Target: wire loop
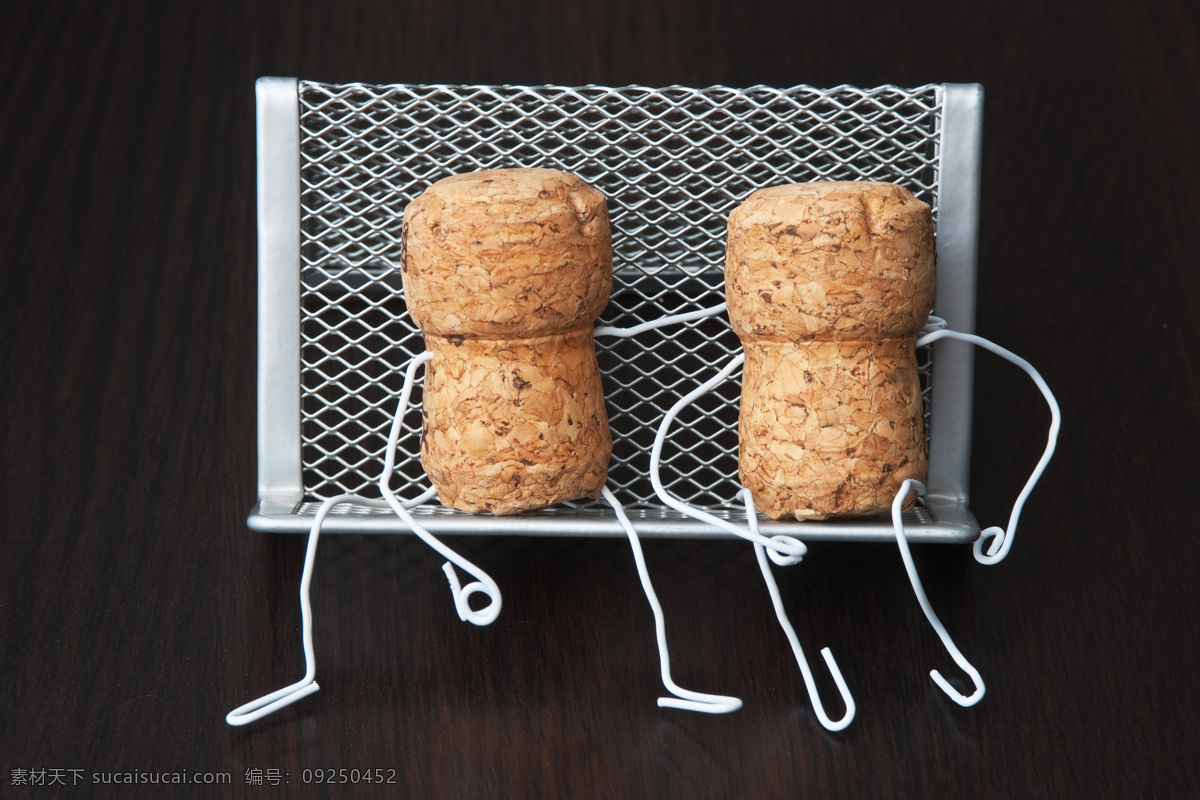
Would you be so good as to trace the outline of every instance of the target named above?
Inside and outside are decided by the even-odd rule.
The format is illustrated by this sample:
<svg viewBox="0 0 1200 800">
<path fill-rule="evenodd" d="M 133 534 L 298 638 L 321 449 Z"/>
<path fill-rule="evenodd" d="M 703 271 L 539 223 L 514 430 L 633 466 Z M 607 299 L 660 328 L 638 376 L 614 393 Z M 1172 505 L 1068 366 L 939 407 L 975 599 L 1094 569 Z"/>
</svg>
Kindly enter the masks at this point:
<svg viewBox="0 0 1200 800">
<path fill-rule="evenodd" d="M 1014 364 L 1026 372 L 1041 392 L 1051 412 L 1051 420 L 1047 437 L 1047 445 L 1040 459 L 1013 505 L 1007 530 L 998 526 L 993 526 L 983 530 L 973 546 L 974 557 L 980 564 L 991 565 L 999 563 L 1008 555 L 1014 540 L 1020 515 L 1025 503 L 1053 456 L 1061 426 L 1061 413 L 1057 402 L 1048 385 L 1037 370 L 1026 360 L 1006 349 L 974 334 L 968 334 L 937 327 L 932 321 L 936 320 L 944 326 L 946 321 L 930 316 L 931 323 L 926 327 L 927 332 L 918 338 L 916 346 L 924 346 L 944 338 L 969 343 L 987 350 Z M 990 542 L 986 552 L 983 547 Z"/>
<path fill-rule="evenodd" d="M 672 422 L 683 409 L 731 375 L 745 360 L 744 353 L 735 356 L 711 378 L 676 402 L 663 417 L 653 443 L 649 470 L 652 486 L 656 494 L 664 504 L 688 516 L 711 525 L 739 537 L 759 544 L 791 564 L 797 563 L 807 551 L 805 545 L 794 537 L 780 536 L 768 538 L 746 526 L 740 526 L 688 505 L 669 493 L 661 480 L 661 456 L 664 443 Z"/>
<path fill-rule="evenodd" d="M 417 522 L 398 499 L 389 484 L 394 471 L 395 457 L 404 415 L 415 381 L 415 372 L 434 356 L 428 351 L 413 358 L 407 367 L 398 409 L 391 426 L 383 470 L 378 485 L 383 498 L 402 521 L 429 546 L 448 560 L 443 567 L 449 583 L 457 613 L 462 620 L 480 626 L 490 625 L 498 617 L 502 607 L 502 597 L 499 587 L 487 573 L 443 543 Z M 488 605 L 480 610 L 471 610 L 468 599 L 474 593 L 482 593 L 490 599 Z M 453 568 L 452 563 L 476 578 L 475 582 L 462 586 Z"/>
<path fill-rule="evenodd" d="M 312 635 L 312 618 L 310 592 L 316 550 L 322 526 L 329 512 L 337 505 L 348 503 L 370 508 L 390 507 L 413 532 L 449 560 L 442 567 L 449 582 L 456 610 L 461 620 L 480 626 L 488 625 L 498 617 L 502 604 L 500 589 L 486 573 L 436 539 L 414 519 L 407 510 L 436 497 L 436 489 L 431 487 L 417 497 L 409 500 L 400 500 L 388 484 L 394 471 L 395 455 L 404 418 L 415 381 L 416 370 L 432 358 L 432 353 L 426 352 L 410 360 L 391 428 L 384 466 L 379 482 L 382 498 L 377 500 L 350 494 L 339 495 L 324 501 L 317 511 L 309 536 L 300 589 L 303 646 L 306 666 L 305 676 L 296 683 L 234 709 L 226 717 L 227 724 L 240 727 L 262 718 L 318 690 Z M 489 597 L 489 604 L 480 610 L 470 609 L 469 598 L 478 592 Z M 477 580 L 462 587 L 450 561 L 474 576 Z"/>
</svg>

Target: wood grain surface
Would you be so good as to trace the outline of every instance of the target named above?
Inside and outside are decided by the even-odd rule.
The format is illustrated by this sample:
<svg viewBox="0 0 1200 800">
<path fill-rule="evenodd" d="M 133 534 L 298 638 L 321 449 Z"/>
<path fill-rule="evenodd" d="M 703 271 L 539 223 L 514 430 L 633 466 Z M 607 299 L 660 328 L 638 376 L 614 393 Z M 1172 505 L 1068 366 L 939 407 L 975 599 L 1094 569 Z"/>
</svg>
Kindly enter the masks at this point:
<svg viewBox="0 0 1200 800">
<path fill-rule="evenodd" d="M 1200 9 L 1185 0 L 937 3 L 497 2 L 192 2 L 23 0 L 8 6 L 0 32 L 0 478 L 0 796 L 163 796 L 161 787 L 101 785 L 106 773 L 229 772 L 222 796 L 582 797 L 1194 797 L 1199 793 L 1200 605 L 1196 497 L 1200 489 L 1200 274 L 1194 233 L 1200 214 Z M 249 533 L 243 521 L 255 498 L 255 250 L 253 80 L 267 74 L 331 81 L 828 86 L 980 81 L 986 92 L 978 331 L 1032 360 L 1057 392 L 1066 419 L 1057 457 L 1028 504 L 1011 557 L 995 568 L 976 565 L 966 548 L 914 548 L 933 606 L 988 683 L 988 696 L 973 709 L 957 708 L 928 680 L 929 669 L 960 675 L 922 617 L 894 546 L 815 545 L 803 565 L 779 571 L 784 599 L 810 656 L 831 646 L 858 701 L 858 718 L 844 734 L 827 734 L 818 723 L 745 543 L 646 542 L 647 558 L 666 611 L 676 680 L 688 688 L 739 695 L 746 707 L 725 718 L 662 709 L 652 621 L 626 542 L 522 539 L 458 540 L 505 590 L 504 614 L 488 629 L 458 622 L 434 553 L 412 538 L 331 537 L 320 546 L 314 591 L 320 692 L 262 723 L 236 730 L 222 720 L 230 708 L 302 676 L 297 591 L 304 541 Z M 1000 524 L 1040 450 L 1047 415 L 1035 390 L 1017 370 L 983 354 L 977 360 L 972 508 L 985 525 Z M 393 787 L 304 785 L 304 769 L 395 770 Z M 248 785 L 248 770 L 279 770 L 280 787 Z M 214 788 L 190 785 L 172 794 L 213 797 Z M 15 785 L 39 773 L 48 786 Z"/>
</svg>

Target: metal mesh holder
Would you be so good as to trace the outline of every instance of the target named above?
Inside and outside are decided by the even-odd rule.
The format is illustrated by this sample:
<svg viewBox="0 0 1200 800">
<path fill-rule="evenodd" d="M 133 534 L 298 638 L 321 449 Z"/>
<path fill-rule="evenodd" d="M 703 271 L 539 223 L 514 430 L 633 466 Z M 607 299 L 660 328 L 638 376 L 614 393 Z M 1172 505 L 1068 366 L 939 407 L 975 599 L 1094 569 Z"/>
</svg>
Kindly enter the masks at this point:
<svg viewBox="0 0 1200 800">
<path fill-rule="evenodd" d="M 613 231 L 615 285 L 602 322 L 622 327 L 723 302 L 724 230 L 729 213 L 755 188 L 789 182 L 825 180 L 877 180 L 901 183 L 933 207 L 938 234 L 937 312 L 958 330 L 973 330 L 981 94 L 977 85 L 819 89 L 636 87 L 337 85 L 264 77 L 257 84 L 259 145 L 259 501 L 248 521 L 255 530 L 306 532 L 321 499 L 348 492 L 378 498 L 377 483 L 405 364 L 425 347 L 404 306 L 399 271 L 402 212 L 430 183 L 453 174 L 499 167 L 545 167 L 575 172 L 607 195 Z M 614 442 L 609 484 L 647 535 L 723 535 L 659 505 L 646 475 L 653 436 L 667 408 L 741 349 L 724 316 L 596 344 Z M 972 361 L 968 348 L 939 343 L 919 356 L 931 451 L 928 500 L 908 516 L 914 541 L 970 541 L 980 530 L 967 509 Z M 677 419 L 663 457 L 663 480 L 672 494 L 712 512 L 736 516 L 738 380 L 730 380 Z M 515 517 L 464 514 L 431 503 L 417 511 L 434 533 L 623 535 L 607 505 L 586 502 Z M 773 532 L 790 532 L 811 539 L 879 539 L 893 536 L 886 518 L 853 521 L 765 523 Z M 419 389 L 399 446 L 393 487 L 403 496 L 415 495 L 425 478 L 419 459 Z M 404 526 L 390 514 L 344 508 L 325 524 L 331 532 L 401 532 Z"/>
</svg>

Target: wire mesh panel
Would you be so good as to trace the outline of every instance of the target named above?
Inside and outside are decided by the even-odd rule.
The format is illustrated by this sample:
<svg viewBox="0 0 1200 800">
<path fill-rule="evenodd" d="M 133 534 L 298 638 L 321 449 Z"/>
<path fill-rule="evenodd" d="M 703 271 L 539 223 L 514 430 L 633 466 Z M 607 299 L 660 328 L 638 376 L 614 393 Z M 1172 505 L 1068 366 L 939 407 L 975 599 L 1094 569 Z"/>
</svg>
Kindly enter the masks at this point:
<svg viewBox="0 0 1200 800">
<path fill-rule="evenodd" d="M 726 219 L 751 191 L 765 186 L 815 180 L 876 180 L 900 183 L 938 211 L 938 140 L 942 108 L 942 88 L 723 88 L 409 86 L 334 85 L 299 82 L 301 201 L 301 449 L 304 494 L 309 503 L 344 492 L 378 496 L 376 486 L 405 363 L 424 346 L 405 309 L 399 277 L 403 210 L 432 182 L 457 173 L 504 167 L 544 167 L 574 172 L 607 195 L 613 233 L 615 285 L 602 321 L 621 327 L 722 302 Z M 609 480 L 620 498 L 646 513 L 659 509 L 646 475 L 651 441 L 666 409 L 741 349 L 724 316 L 597 344 L 614 444 Z M 737 381 L 730 381 L 680 416 L 664 456 L 664 484 L 685 500 L 718 511 L 731 503 L 737 490 Z M 419 392 L 397 454 L 397 492 L 411 496 L 424 478 L 419 458 Z M 930 356 L 923 353 L 923 391 L 930 391 Z"/>
</svg>

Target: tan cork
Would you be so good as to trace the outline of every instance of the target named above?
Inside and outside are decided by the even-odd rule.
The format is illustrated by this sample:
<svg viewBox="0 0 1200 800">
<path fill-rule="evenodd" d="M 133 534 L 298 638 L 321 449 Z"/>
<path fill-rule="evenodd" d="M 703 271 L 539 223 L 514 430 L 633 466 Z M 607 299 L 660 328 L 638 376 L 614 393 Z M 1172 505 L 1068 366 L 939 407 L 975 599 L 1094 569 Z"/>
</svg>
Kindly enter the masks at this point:
<svg viewBox="0 0 1200 800">
<path fill-rule="evenodd" d="M 608 301 L 612 278 L 611 237 L 605 197 L 575 175 L 546 169 L 510 169 L 478 172 L 439 180 L 406 207 L 404 223 L 403 283 L 409 310 L 434 358 L 426 366 L 421 460 L 445 507 L 506 515 L 598 495 L 605 481 L 612 445 L 593 342 L 593 323 Z"/>
<path fill-rule="evenodd" d="M 739 423 L 739 476 L 763 512 L 774 518 L 819 519 L 886 512 L 904 479 L 925 477 L 928 462 L 914 341 L 930 313 L 934 286 L 934 233 L 930 208 L 899 185 L 864 182 L 827 182 L 774 187 L 754 192 L 729 218 L 725 278 L 729 317 L 746 353 Z"/>
</svg>

